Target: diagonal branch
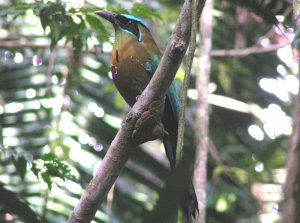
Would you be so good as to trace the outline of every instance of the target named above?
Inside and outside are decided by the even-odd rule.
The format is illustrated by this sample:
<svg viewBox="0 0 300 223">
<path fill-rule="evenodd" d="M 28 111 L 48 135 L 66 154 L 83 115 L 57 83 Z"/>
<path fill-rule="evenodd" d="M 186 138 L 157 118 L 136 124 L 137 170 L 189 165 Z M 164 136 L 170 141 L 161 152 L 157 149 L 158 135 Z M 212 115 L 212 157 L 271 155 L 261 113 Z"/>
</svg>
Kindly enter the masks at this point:
<svg viewBox="0 0 300 223">
<path fill-rule="evenodd" d="M 263 47 L 258 46 L 254 46 L 247 48 L 240 49 L 224 50 L 212 50 L 210 54 L 213 57 L 226 57 L 231 56 L 233 57 L 246 56 L 254 54 L 265 53 L 275 51 L 286 46 L 290 44 L 289 42 L 284 42 L 282 43 L 278 43 Z"/>
<path fill-rule="evenodd" d="M 197 8 L 193 6 L 192 14 L 192 18 L 191 37 L 189 51 L 187 57 L 187 66 L 183 82 L 182 87 L 180 98 L 181 104 L 178 123 L 179 123 L 178 128 L 177 150 L 176 153 L 177 153 L 176 157 L 177 157 L 176 163 L 180 163 L 179 162 L 182 157 L 183 153 L 184 140 L 185 122 L 185 112 L 187 104 L 187 93 L 189 85 L 190 79 L 190 75 L 194 58 L 194 54 L 197 46 L 196 45 L 197 26 L 198 24 L 197 12 Z M 193 4 L 196 5 L 198 4 L 198 0 L 194 0 Z"/>
<path fill-rule="evenodd" d="M 140 118 L 152 108 L 154 104 L 159 104 L 163 100 L 167 90 L 173 79 L 178 69 L 187 49 L 189 43 L 191 31 L 191 20 L 192 0 L 185 0 L 185 1 L 175 28 L 159 65 L 153 77 L 148 85 L 125 119 L 123 127 L 118 132 L 100 166 L 77 205 L 74 209 L 72 214 L 68 221 L 69 223 L 78 222 L 90 222 L 93 218 L 99 206 L 104 200 L 106 195 L 122 170 L 126 162 L 129 158 L 131 154 L 137 147 L 141 141 L 137 142 L 133 137 L 136 125 Z M 153 139 L 156 135 L 154 134 L 147 139 Z"/>
<path fill-rule="evenodd" d="M 15 214 L 25 221 L 26 222 L 36 223 L 40 222 L 36 213 L 32 210 L 28 204 L 23 201 L 20 200 L 15 193 L 8 190 L 0 183 L 0 194 L 1 200 L 0 202 L 1 206 L 2 206 L 6 208 L 4 211 Z"/>
</svg>

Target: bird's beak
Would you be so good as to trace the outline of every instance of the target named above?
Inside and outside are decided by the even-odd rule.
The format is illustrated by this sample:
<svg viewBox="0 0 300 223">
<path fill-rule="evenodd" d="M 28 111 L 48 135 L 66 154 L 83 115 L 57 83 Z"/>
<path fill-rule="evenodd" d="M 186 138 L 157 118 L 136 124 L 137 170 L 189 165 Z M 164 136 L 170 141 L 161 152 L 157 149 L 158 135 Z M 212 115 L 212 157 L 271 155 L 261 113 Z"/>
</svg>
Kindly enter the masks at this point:
<svg viewBox="0 0 300 223">
<path fill-rule="evenodd" d="M 117 26 L 117 23 L 116 14 L 108 11 L 100 10 L 101 11 L 96 11 L 95 14 L 96 14 L 111 22 L 114 26 Z"/>
</svg>

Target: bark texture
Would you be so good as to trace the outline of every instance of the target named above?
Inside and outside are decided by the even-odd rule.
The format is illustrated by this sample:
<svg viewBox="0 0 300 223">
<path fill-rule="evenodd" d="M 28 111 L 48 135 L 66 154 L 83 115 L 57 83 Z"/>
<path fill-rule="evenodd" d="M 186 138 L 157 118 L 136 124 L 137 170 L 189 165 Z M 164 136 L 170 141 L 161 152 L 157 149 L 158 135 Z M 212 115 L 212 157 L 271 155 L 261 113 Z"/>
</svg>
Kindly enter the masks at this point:
<svg viewBox="0 0 300 223">
<path fill-rule="evenodd" d="M 287 174 L 286 183 L 284 187 L 284 200 L 281 207 L 282 218 L 282 222 L 289 223 L 300 223 L 300 146 L 299 142 L 300 132 L 300 88 L 296 100 L 296 108 L 295 113 L 293 119 L 293 131 L 289 139 L 288 151 L 287 158 Z M 293 7 L 295 26 L 295 30 L 299 30 L 300 24 L 300 0 L 293 0 Z M 295 37 L 299 40 L 299 35 Z M 299 53 L 299 45 L 297 50 Z M 300 74 L 298 74 L 298 79 L 300 76 Z"/>
<path fill-rule="evenodd" d="M 198 92 L 198 96 L 196 112 L 195 129 L 195 139 L 197 147 L 196 152 L 194 168 L 194 183 L 197 196 L 198 199 L 199 215 L 195 222 L 200 223 L 205 223 L 206 201 L 206 183 L 207 167 L 206 167 L 209 142 L 208 132 L 209 126 L 208 95 L 209 97 L 208 85 L 210 77 L 211 63 L 210 53 L 212 45 L 212 18 L 213 0 L 208 0 L 205 5 L 203 12 L 203 16 L 201 16 L 200 21 L 200 31 L 201 37 L 199 49 L 200 51 L 199 69 L 196 81 L 196 87 Z"/>
<path fill-rule="evenodd" d="M 296 223 L 300 222 L 300 163 L 300 146 L 299 142 L 300 130 L 300 88 L 297 97 L 296 106 L 296 110 L 293 119 L 293 131 L 289 139 L 288 151 L 287 158 L 287 174 L 286 183 L 284 187 L 284 200 L 281 207 L 282 218 L 282 222 L 289 223 Z"/>
</svg>

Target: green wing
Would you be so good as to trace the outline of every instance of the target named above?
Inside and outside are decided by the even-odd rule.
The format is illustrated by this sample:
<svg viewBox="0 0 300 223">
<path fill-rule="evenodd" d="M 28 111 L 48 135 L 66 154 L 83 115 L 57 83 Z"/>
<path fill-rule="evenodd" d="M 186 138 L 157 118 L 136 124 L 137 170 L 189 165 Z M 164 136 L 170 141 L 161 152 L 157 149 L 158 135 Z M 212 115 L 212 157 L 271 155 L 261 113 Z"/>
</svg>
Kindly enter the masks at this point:
<svg viewBox="0 0 300 223">
<path fill-rule="evenodd" d="M 167 92 L 167 97 L 170 102 L 173 112 L 175 118 L 176 118 L 177 121 L 179 116 L 180 102 L 179 94 L 180 90 L 180 86 L 179 83 L 174 80 L 171 84 Z M 148 74 L 152 77 L 159 64 L 161 57 L 158 55 L 152 55 L 149 62 L 147 62 L 145 66 Z"/>
</svg>

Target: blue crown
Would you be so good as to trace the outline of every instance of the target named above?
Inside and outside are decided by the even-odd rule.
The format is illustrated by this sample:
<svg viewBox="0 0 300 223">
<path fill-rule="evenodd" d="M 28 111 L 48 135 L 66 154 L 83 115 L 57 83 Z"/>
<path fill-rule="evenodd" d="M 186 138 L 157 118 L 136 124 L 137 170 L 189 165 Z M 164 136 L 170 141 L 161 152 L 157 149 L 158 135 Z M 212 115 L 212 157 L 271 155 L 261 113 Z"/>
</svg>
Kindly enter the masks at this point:
<svg viewBox="0 0 300 223">
<path fill-rule="evenodd" d="M 129 19 L 134 20 L 138 22 L 142 25 L 147 29 L 149 29 L 149 28 L 145 22 L 139 18 L 136 17 L 132 15 L 126 14 L 120 14 L 123 16 Z"/>
</svg>

